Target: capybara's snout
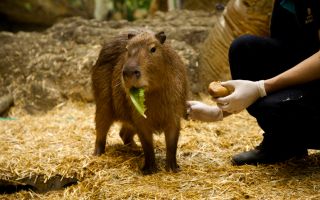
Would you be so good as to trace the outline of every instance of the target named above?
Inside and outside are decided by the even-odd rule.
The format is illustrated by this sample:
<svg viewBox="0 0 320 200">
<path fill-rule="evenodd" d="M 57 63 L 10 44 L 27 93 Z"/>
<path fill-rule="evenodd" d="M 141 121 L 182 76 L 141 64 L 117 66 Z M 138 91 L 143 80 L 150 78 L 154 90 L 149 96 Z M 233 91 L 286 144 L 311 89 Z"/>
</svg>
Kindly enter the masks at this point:
<svg viewBox="0 0 320 200">
<path fill-rule="evenodd" d="M 146 77 L 145 79 L 146 74 L 144 73 L 140 64 L 136 61 L 132 59 L 130 59 L 123 65 L 122 74 L 124 82 L 126 88 L 130 89 L 133 87 L 137 88 L 146 87 Z"/>
<path fill-rule="evenodd" d="M 139 65 L 135 64 L 126 64 L 125 66 L 124 64 L 123 73 L 123 77 L 126 79 L 139 79 L 141 77 L 141 73 Z"/>
</svg>

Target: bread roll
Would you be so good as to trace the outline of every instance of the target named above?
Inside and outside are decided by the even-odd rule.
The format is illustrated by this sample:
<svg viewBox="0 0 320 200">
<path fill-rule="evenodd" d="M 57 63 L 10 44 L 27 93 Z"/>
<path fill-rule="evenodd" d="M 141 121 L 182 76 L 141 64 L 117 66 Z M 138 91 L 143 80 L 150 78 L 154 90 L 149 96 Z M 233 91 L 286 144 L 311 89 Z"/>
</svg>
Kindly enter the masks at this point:
<svg viewBox="0 0 320 200">
<path fill-rule="evenodd" d="M 223 97 L 229 95 L 230 93 L 228 89 L 226 87 L 222 86 L 220 82 L 214 81 L 209 84 L 208 91 L 211 96 L 215 98 L 219 97 Z"/>
</svg>

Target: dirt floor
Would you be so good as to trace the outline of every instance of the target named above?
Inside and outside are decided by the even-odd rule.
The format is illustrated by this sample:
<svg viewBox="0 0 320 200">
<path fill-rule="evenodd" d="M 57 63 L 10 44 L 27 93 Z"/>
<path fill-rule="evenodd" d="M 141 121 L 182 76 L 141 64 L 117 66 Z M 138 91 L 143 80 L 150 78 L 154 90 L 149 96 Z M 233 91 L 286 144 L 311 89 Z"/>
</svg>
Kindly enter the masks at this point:
<svg viewBox="0 0 320 200">
<path fill-rule="evenodd" d="M 0 180 L 6 181 L 18 189 L 26 189 L 10 194 L 1 194 L 0 199 L 137 199 L 320 199 L 320 192 L 320 157 L 317 151 L 310 151 L 310 156 L 300 160 L 292 160 L 281 164 L 252 166 L 233 166 L 230 161 L 231 156 L 235 153 L 250 149 L 259 143 L 261 139 L 260 130 L 255 120 L 245 112 L 230 116 L 221 121 L 212 123 L 205 123 L 183 120 L 181 134 L 179 141 L 177 159 L 182 171 L 176 173 L 166 172 L 164 168 L 165 148 L 163 134 L 155 135 L 154 140 L 159 171 L 152 175 L 142 175 L 139 169 L 144 161 L 141 148 L 134 150 L 124 146 L 118 134 L 120 124 L 114 124 L 108 136 L 106 153 L 100 157 L 92 156 L 95 138 L 94 121 L 95 105 L 78 102 L 66 102 L 57 106 L 46 114 L 34 116 L 28 115 L 20 115 L 18 110 L 11 110 L 12 120 L 0 120 Z M 204 101 L 210 103 L 206 96 L 202 96 Z M 23 188 L 21 182 L 27 184 Z M 57 189 L 52 191 L 46 190 Z"/>
</svg>

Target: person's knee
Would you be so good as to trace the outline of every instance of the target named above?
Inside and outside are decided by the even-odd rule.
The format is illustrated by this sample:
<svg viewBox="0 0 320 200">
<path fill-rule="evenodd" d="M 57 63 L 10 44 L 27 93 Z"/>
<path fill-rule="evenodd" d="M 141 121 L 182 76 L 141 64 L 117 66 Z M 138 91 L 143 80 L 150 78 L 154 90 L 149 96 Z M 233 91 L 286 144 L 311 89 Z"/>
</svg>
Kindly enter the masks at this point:
<svg viewBox="0 0 320 200">
<path fill-rule="evenodd" d="M 270 119 L 275 118 L 275 116 L 281 115 L 282 110 L 280 104 L 281 103 L 274 98 L 265 97 L 267 98 L 260 99 L 253 104 L 249 107 L 247 109 L 248 113 L 258 119 L 262 118 L 263 119 L 272 118 Z"/>
<path fill-rule="evenodd" d="M 248 69 L 253 61 L 252 55 L 253 51 L 257 51 L 257 45 L 255 44 L 259 43 L 259 38 L 258 36 L 250 35 L 242 35 L 234 40 L 230 46 L 228 54 L 229 61 L 231 73 L 233 79 L 243 79 L 243 75 L 245 77 L 247 76 L 245 74 L 249 73 L 250 69 Z"/>
<path fill-rule="evenodd" d="M 251 35 L 242 35 L 234 40 L 231 44 L 229 50 L 229 60 L 243 58 L 243 56 L 247 57 L 251 55 L 247 52 L 254 47 L 252 45 L 256 42 L 257 38 L 257 36 Z"/>
</svg>

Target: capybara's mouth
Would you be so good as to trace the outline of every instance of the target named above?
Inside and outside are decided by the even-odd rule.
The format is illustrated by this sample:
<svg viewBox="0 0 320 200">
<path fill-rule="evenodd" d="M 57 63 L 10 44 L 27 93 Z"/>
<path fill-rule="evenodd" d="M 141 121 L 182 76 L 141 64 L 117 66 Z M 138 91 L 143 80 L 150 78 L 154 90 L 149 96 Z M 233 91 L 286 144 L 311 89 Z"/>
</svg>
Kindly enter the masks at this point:
<svg viewBox="0 0 320 200">
<path fill-rule="evenodd" d="M 136 86 L 132 86 L 129 90 L 135 90 L 144 89 L 145 91 L 145 86 L 141 86 L 137 87 Z"/>
<path fill-rule="evenodd" d="M 133 88 L 138 89 L 145 89 L 146 91 L 147 87 L 146 81 L 141 81 L 143 80 L 136 81 L 123 79 L 125 88 L 129 89 L 127 90 L 135 89 Z"/>
<path fill-rule="evenodd" d="M 126 85 L 129 90 L 136 89 L 142 89 L 146 90 L 147 89 L 147 85 L 146 84 L 138 83 L 130 83 L 132 84 L 128 84 Z"/>
</svg>

